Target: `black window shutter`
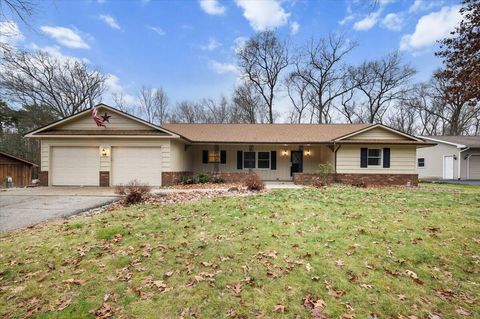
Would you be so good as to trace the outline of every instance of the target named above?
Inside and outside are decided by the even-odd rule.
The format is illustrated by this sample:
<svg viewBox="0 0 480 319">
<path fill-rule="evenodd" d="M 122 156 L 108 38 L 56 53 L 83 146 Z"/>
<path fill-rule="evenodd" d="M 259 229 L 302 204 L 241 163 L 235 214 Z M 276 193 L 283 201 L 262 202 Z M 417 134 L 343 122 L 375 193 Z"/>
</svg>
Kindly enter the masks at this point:
<svg viewBox="0 0 480 319">
<path fill-rule="evenodd" d="M 203 150 L 202 153 L 202 163 L 204 164 L 208 163 L 208 150 Z"/>
<path fill-rule="evenodd" d="M 369 165 L 367 165 L 368 161 L 367 156 L 368 158 L 368 149 L 366 148 L 361 148 L 360 162 L 360 166 L 361 168 L 365 168 Z"/>
<path fill-rule="evenodd" d="M 390 148 L 384 148 L 383 151 L 383 168 L 390 168 Z"/>
<path fill-rule="evenodd" d="M 271 151 L 271 160 L 270 167 L 271 165 L 271 170 L 276 170 L 277 168 L 277 152 L 275 151 Z"/>
<path fill-rule="evenodd" d="M 243 170 L 243 151 L 237 151 L 237 169 L 241 170 L 242 168 Z"/>
<path fill-rule="evenodd" d="M 220 163 L 222 164 L 226 164 L 226 151 L 224 150 L 223 149 L 220 153 Z"/>
</svg>

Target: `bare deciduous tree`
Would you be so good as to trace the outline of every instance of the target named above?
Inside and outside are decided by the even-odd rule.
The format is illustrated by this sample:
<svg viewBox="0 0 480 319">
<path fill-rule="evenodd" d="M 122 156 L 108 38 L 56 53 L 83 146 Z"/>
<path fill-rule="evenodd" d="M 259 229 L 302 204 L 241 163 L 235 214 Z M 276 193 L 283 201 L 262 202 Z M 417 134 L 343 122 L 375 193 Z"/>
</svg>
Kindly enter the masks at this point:
<svg viewBox="0 0 480 319">
<path fill-rule="evenodd" d="M 350 42 L 342 35 L 332 33 L 326 39 L 312 40 L 309 45 L 302 49 L 300 55 L 296 58 L 295 65 L 295 71 L 292 75 L 300 78 L 308 84 L 312 93 L 312 99 L 311 103 L 313 104 L 317 123 L 322 123 L 327 122 L 331 116 L 330 111 L 333 101 L 353 88 L 345 87 L 344 77 L 346 76 L 347 68 L 342 62 L 343 58 L 356 47 L 356 43 Z"/>
<path fill-rule="evenodd" d="M 235 122 L 244 123 L 252 123 L 264 122 L 266 114 L 266 107 L 264 102 L 262 98 L 260 97 L 251 83 L 247 82 L 236 87 L 233 96 L 233 105 L 237 115 Z"/>
<path fill-rule="evenodd" d="M 264 31 L 257 34 L 248 40 L 242 48 L 237 51 L 237 55 L 240 69 L 243 76 L 253 83 L 255 88 L 263 99 L 267 107 L 269 123 L 274 123 L 273 103 L 277 86 L 281 72 L 288 66 L 289 61 L 287 47 L 285 43 L 281 41 L 273 31 Z"/>
<path fill-rule="evenodd" d="M 54 57 L 45 52 L 39 51 L 31 53 L 19 50 L 5 51 L 2 60 L 0 78 L 0 88 L 6 97 L 23 104 L 34 105 L 45 105 L 51 108 L 55 115 L 63 118 L 88 108 L 100 99 L 104 90 L 106 77 L 97 70 L 91 70 L 84 61 L 69 59 L 65 60 Z"/>
<path fill-rule="evenodd" d="M 293 72 L 285 79 L 285 87 L 286 87 L 288 96 L 293 106 L 290 117 L 290 123 L 301 123 L 305 116 L 307 110 L 311 104 L 312 100 L 312 95 L 309 90 L 309 83 L 302 78 L 297 76 Z"/>
<path fill-rule="evenodd" d="M 446 78 L 442 72 L 437 72 L 432 79 L 431 84 L 431 103 L 425 106 L 424 110 L 434 117 L 438 117 L 442 124 L 442 133 L 449 135 L 462 135 L 471 133 L 472 127 L 480 113 L 480 108 L 475 104 L 470 103 L 472 98 L 469 94 L 465 95 L 459 89 L 458 91 L 452 90 L 450 84 L 451 78 L 447 77 Z"/>
<path fill-rule="evenodd" d="M 169 101 L 167 96 L 163 88 L 154 88 L 146 86 L 142 86 L 139 91 L 138 95 L 138 99 L 139 103 L 144 115 L 149 122 L 156 124 L 161 124 L 165 122 L 168 114 L 167 111 Z"/>
<path fill-rule="evenodd" d="M 205 110 L 201 104 L 189 101 L 182 101 L 177 104 L 175 111 L 172 114 L 170 118 L 170 122 L 175 123 L 205 123 Z"/>
<path fill-rule="evenodd" d="M 356 87 L 361 92 L 365 99 L 362 104 L 360 109 L 356 111 L 358 117 L 364 122 L 373 123 L 375 122 L 382 123 L 384 114 L 387 112 L 392 103 L 396 101 L 406 94 L 407 85 L 416 71 L 408 65 L 403 64 L 400 56 L 398 52 L 394 52 L 379 60 L 365 62 L 359 66 L 355 75 L 357 83 Z"/>
</svg>

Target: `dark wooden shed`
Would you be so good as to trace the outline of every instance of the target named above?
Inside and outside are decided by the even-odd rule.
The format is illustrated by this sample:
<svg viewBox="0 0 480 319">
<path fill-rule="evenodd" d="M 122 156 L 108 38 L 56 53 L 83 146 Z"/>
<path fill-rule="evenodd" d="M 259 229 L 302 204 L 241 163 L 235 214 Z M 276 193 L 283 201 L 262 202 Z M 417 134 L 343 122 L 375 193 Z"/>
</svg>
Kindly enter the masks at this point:
<svg viewBox="0 0 480 319">
<path fill-rule="evenodd" d="M 31 184 L 33 168 L 38 166 L 37 164 L 30 162 L 10 154 L 0 151 L 0 188 L 6 187 L 6 180 L 7 176 L 12 177 L 14 187 L 25 187 Z"/>
</svg>

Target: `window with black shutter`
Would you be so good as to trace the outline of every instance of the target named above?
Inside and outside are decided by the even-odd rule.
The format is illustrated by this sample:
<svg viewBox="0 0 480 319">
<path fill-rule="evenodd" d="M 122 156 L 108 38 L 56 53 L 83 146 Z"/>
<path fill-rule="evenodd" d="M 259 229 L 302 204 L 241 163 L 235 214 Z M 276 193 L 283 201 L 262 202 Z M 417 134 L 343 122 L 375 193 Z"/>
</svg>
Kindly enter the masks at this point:
<svg viewBox="0 0 480 319">
<path fill-rule="evenodd" d="M 277 152 L 275 151 L 271 151 L 271 162 L 270 166 L 271 170 L 276 170 L 277 168 Z"/>
<path fill-rule="evenodd" d="M 203 150 L 202 153 L 202 162 L 203 164 L 207 164 L 208 162 L 208 150 Z"/>
<path fill-rule="evenodd" d="M 224 150 L 223 149 L 220 153 L 220 163 L 222 164 L 226 164 L 226 151 Z"/>
<path fill-rule="evenodd" d="M 360 166 L 361 168 L 365 168 L 369 165 L 367 164 L 368 158 L 368 149 L 366 148 L 361 148 L 360 161 Z"/>
<path fill-rule="evenodd" d="M 384 148 L 383 151 L 383 168 L 390 168 L 390 148 Z"/>
<path fill-rule="evenodd" d="M 243 168 L 243 151 L 237 151 L 237 169 L 242 170 Z"/>
</svg>

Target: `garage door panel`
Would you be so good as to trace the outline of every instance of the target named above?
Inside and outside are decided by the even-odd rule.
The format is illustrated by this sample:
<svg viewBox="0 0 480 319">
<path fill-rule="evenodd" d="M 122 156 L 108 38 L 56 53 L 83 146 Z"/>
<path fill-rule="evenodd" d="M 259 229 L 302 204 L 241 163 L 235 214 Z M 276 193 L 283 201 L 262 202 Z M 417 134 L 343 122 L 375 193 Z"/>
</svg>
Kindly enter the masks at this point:
<svg viewBox="0 0 480 319">
<path fill-rule="evenodd" d="M 112 185 L 126 184 L 134 180 L 153 186 L 161 186 L 162 160 L 162 153 L 160 147 L 112 147 L 112 172 L 111 176 L 112 180 Z"/>
<path fill-rule="evenodd" d="M 471 179 L 480 179 L 480 155 L 474 155 L 469 158 L 469 174 L 468 178 Z"/>
<path fill-rule="evenodd" d="M 57 186 L 99 186 L 99 174 L 100 166 L 99 151 L 98 147 L 52 147 L 51 162 L 51 171 L 52 185 Z"/>
</svg>

